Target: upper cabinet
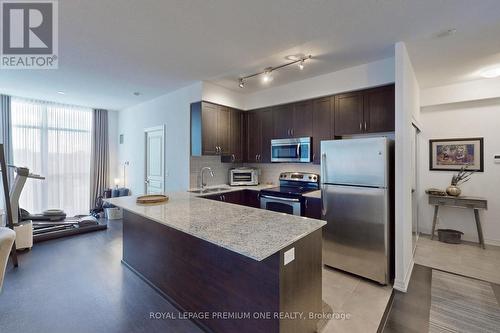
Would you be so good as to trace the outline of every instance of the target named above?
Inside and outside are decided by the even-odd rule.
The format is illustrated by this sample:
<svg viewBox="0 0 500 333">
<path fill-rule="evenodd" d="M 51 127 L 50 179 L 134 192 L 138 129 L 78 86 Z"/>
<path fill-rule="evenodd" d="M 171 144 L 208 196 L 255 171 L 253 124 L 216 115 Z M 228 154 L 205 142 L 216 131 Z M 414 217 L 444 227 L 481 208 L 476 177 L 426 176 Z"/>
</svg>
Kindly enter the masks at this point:
<svg viewBox="0 0 500 333">
<path fill-rule="evenodd" d="M 273 137 L 273 114 L 271 108 L 266 108 L 257 110 L 246 112 L 246 136 L 247 148 L 246 161 L 253 163 L 269 163 L 271 158 L 270 153 L 270 142 Z"/>
<path fill-rule="evenodd" d="M 365 92 L 364 97 L 364 120 L 366 123 L 366 127 L 365 131 L 369 133 L 386 132 L 394 131 L 395 127 L 395 96 L 394 85 L 371 89 Z"/>
<path fill-rule="evenodd" d="M 311 137 L 313 134 L 313 104 L 311 100 L 307 100 L 309 101 L 299 102 L 293 104 L 293 118 L 292 137 Z"/>
<path fill-rule="evenodd" d="M 319 164 L 321 159 L 320 145 L 321 141 L 334 139 L 343 136 L 371 133 L 392 132 L 395 127 L 395 104 L 394 85 L 374 88 L 288 104 L 254 110 L 246 112 L 206 102 L 192 103 L 191 108 L 191 141 L 192 155 L 221 155 L 224 162 L 270 163 L 271 157 L 271 139 L 312 137 L 312 157 L 313 163 Z"/>
<path fill-rule="evenodd" d="M 290 104 L 277 106 L 272 108 L 273 126 L 273 138 L 279 139 L 284 138 L 312 136 L 312 101 L 306 101 Z"/>
<path fill-rule="evenodd" d="M 320 143 L 324 140 L 331 140 L 334 136 L 333 129 L 334 98 L 328 97 L 317 99 L 312 101 L 312 142 L 313 146 L 312 151 L 312 155 L 313 163 L 319 164 L 321 159 Z"/>
<path fill-rule="evenodd" d="M 279 139 L 282 138 L 288 138 L 293 136 L 292 132 L 293 124 L 293 105 L 281 105 L 272 108 L 273 128 L 273 138 Z"/>
<path fill-rule="evenodd" d="M 394 131 L 395 125 L 395 104 L 394 85 L 390 85 L 346 94 L 342 94 L 335 96 L 335 112 L 334 127 L 336 136 L 366 133 L 388 132 Z"/>
<path fill-rule="evenodd" d="M 363 92 L 355 92 L 351 93 L 343 94 L 335 96 L 334 128 L 335 134 L 337 136 L 362 133 L 364 131 L 363 126 Z"/>
<path fill-rule="evenodd" d="M 199 102 L 191 104 L 191 153 L 196 156 L 203 155 L 218 155 L 229 156 L 233 161 L 243 160 L 243 156 L 241 140 L 242 139 L 241 132 L 242 121 L 241 116 L 241 111 L 218 105 L 206 102 Z"/>
<path fill-rule="evenodd" d="M 243 141 L 244 143 L 243 118 L 243 112 L 239 110 L 233 110 L 230 114 L 230 139 L 229 143 L 230 161 L 233 162 L 243 162 L 244 158 L 244 148 Z"/>
</svg>

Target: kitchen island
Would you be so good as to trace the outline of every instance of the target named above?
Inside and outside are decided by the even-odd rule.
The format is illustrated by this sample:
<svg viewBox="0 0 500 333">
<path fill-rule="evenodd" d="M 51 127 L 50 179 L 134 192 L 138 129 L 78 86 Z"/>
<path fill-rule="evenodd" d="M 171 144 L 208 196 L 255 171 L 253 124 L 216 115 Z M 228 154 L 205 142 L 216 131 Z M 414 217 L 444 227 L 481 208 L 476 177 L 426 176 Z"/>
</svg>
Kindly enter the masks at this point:
<svg viewBox="0 0 500 333">
<path fill-rule="evenodd" d="M 124 209 L 123 222 L 123 257 L 122 262 L 177 306 L 179 313 L 170 315 L 194 320 L 209 332 L 314 332 L 322 309 L 321 290 L 322 266 L 322 238 L 321 229 L 326 222 L 317 220 L 205 199 L 191 193 L 170 193 L 168 203 L 152 205 L 137 205 L 134 197 L 123 197 L 106 200 L 111 203 Z"/>
</svg>

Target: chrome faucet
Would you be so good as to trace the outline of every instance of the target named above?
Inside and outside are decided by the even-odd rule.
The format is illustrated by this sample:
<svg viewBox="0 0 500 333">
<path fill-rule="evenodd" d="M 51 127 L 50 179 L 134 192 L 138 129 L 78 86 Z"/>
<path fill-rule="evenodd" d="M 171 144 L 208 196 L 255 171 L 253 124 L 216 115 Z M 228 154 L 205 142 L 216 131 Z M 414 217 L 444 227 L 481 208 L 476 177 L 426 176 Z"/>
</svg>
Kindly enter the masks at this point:
<svg viewBox="0 0 500 333">
<path fill-rule="evenodd" d="M 216 176 L 215 175 L 213 171 L 210 167 L 203 167 L 200 171 L 200 176 L 201 188 L 201 192 L 203 192 L 207 184 L 206 183 L 204 179 L 204 173 L 205 171 L 209 171 L 210 176 L 212 177 Z"/>
</svg>

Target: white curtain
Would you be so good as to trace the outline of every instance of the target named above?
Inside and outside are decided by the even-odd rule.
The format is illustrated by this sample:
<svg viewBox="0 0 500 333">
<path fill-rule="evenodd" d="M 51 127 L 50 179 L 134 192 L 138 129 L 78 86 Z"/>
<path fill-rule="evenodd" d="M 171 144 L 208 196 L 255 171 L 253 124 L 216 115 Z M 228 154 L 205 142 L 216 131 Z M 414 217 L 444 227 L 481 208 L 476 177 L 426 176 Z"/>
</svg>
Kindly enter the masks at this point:
<svg viewBox="0 0 500 333">
<path fill-rule="evenodd" d="M 74 106 L 16 98 L 12 97 L 11 104 L 13 157 L 15 165 L 28 167 L 31 172 L 45 176 L 45 180 L 28 179 L 20 199 L 20 206 L 32 213 L 39 213 L 47 209 L 56 208 L 63 209 L 70 216 L 80 214 L 88 214 L 90 202 L 90 172 L 92 109 Z"/>
</svg>

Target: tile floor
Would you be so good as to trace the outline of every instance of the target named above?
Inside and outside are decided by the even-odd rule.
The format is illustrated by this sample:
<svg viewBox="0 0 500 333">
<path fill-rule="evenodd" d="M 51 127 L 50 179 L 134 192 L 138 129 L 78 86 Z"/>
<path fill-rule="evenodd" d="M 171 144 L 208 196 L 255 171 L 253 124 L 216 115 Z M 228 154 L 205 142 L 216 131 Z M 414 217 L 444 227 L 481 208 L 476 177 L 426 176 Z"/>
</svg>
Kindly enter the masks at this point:
<svg viewBox="0 0 500 333">
<path fill-rule="evenodd" d="M 415 257 L 415 263 L 425 266 L 461 275 L 478 279 L 497 284 L 500 284 L 500 247 L 486 245 L 486 249 L 481 249 L 477 244 L 468 242 L 461 244 L 448 244 L 440 242 L 435 239 L 431 241 L 429 236 L 424 235 L 419 237 Z"/>
<path fill-rule="evenodd" d="M 121 221 L 113 221 L 107 230 L 44 242 L 36 245 L 32 251 L 24 252 L 19 255 L 20 265 L 17 270 L 8 265 L 3 291 L 0 297 L 0 332 L 20 333 L 41 332 L 97 332 L 111 333 L 116 332 L 185 332 L 193 333 L 202 331 L 188 320 L 149 320 L 150 311 L 176 311 L 173 306 L 128 269 L 120 263 L 122 248 L 122 228 Z M 392 288 L 388 286 L 384 287 L 372 282 L 332 269 L 325 267 L 323 271 L 323 301 L 328 304 L 325 308 L 335 314 L 350 314 L 350 319 L 344 320 L 331 318 L 321 329 L 320 333 L 360 332 L 364 333 L 377 332 L 381 320 L 392 293 Z"/>
<path fill-rule="evenodd" d="M 359 333 L 377 332 L 379 326 L 392 293 L 392 286 L 380 286 L 379 284 L 339 271 L 326 267 L 323 270 L 323 301 L 329 305 L 332 309 L 334 314 L 348 314 L 350 319 L 336 319 L 332 317 L 319 333 L 347 332 L 352 333 L 361 332 Z"/>
</svg>

